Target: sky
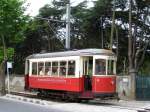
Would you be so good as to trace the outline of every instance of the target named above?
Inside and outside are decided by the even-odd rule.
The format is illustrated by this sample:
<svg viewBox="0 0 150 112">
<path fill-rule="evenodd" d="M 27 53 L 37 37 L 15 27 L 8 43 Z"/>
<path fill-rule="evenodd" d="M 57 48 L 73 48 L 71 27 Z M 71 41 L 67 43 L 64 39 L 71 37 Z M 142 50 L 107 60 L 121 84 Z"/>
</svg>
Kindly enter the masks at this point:
<svg viewBox="0 0 150 112">
<path fill-rule="evenodd" d="M 39 8 L 43 7 L 45 4 L 50 3 L 51 0 L 27 0 L 26 4 L 25 2 L 25 7 L 28 3 L 27 12 L 26 10 L 25 14 L 29 14 L 30 16 L 34 16 L 38 14 L 38 12 Z"/>
<path fill-rule="evenodd" d="M 26 4 L 25 2 L 25 7 L 28 3 L 29 5 L 26 12 L 25 13 L 25 14 L 29 14 L 31 16 L 36 16 L 38 13 L 39 9 L 45 5 L 45 4 L 49 4 L 53 1 L 51 0 L 27 0 Z M 74 5 L 79 3 L 85 0 L 70 0 L 70 2 Z"/>
</svg>

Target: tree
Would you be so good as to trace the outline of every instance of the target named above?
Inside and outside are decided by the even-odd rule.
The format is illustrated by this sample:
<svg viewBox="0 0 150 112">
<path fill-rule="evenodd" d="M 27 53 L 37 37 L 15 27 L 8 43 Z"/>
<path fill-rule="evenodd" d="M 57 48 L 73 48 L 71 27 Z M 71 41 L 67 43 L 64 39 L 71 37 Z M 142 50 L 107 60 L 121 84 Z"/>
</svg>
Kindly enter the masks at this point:
<svg viewBox="0 0 150 112">
<path fill-rule="evenodd" d="M 129 68 L 129 75 L 131 75 L 131 92 L 133 96 L 133 99 L 135 99 L 135 77 L 137 74 L 139 70 L 139 69 L 143 62 L 145 57 L 145 53 L 147 49 L 148 45 L 150 41 L 149 32 L 150 32 L 149 27 L 150 27 L 150 23 L 147 21 L 146 20 L 150 18 L 147 18 L 147 17 L 150 12 L 150 6 L 145 4 L 148 2 L 146 1 L 143 2 L 135 1 L 130 0 L 129 3 L 129 31 L 128 46 L 128 50 Z M 133 19 L 137 22 L 132 22 L 132 16 L 134 17 Z M 132 11 L 133 10 L 136 12 L 132 13 Z M 134 9 L 131 7 L 134 6 Z M 145 5 L 142 4 L 144 3 Z M 143 16 L 142 18 L 140 17 Z M 132 28 L 133 27 L 135 28 Z M 132 33 L 133 32 L 135 33 Z"/>
<path fill-rule="evenodd" d="M 112 41 L 113 46 L 118 46 L 118 72 L 122 72 L 123 68 L 123 60 L 128 60 L 128 48 L 125 46 L 128 46 L 128 41 L 129 33 L 128 35 L 129 26 L 128 28 L 129 23 L 128 19 L 129 15 L 128 16 L 129 11 L 126 9 L 129 9 L 128 4 L 128 0 L 115 0 L 115 6 L 111 0 L 98 0 L 94 2 L 94 7 L 87 8 L 87 1 L 82 2 L 76 6 L 71 7 L 71 49 L 92 48 L 101 48 L 103 39 L 104 47 L 105 49 L 109 49 L 110 45 L 111 28 L 113 15 L 113 6 L 115 7 L 114 32 L 112 36 L 113 40 Z M 35 18 L 29 22 L 29 27 L 25 33 L 25 39 L 23 43 L 19 43 L 16 49 L 17 54 L 25 56 L 35 53 L 42 52 L 40 51 L 44 50 L 48 52 L 54 51 L 58 51 L 64 49 L 64 42 L 65 38 L 63 35 L 64 33 L 65 23 L 62 23 L 54 21 L 48 21 Z M 148 26 L 145 23 L 143 18 L 139 18 L 143 15 L 147 15 L 146 10 L 148 6 L 148 1 L 137 0 L 138 5 L 133 7 L 134 11 L 132 11 L 132 29 L 132 30 L 136 33 L 132 33 L 132 37 L 136 37 L 134 42 L 133 48 L 138 51 L 139 45 L 141 49 L 141 47 L 149 44 L 145 44 L 148 34 L 149 30 Z M 63 0 L 54 0 L 51 5 L 46 5 L 42 8 L 40 10 L 38 17 L 57 20 L 64 20 L 64 17 L 66 9 L 66 4 L 69 1 Z M 144 58 L 140 58 L 142 52 L 136 53 L 139 60 Z M 130 61 L 126 61 L 127 69 Z M 135 51 L 132 57 L 135 56 L 136 52 Z M 119 37 L 119 42 L 117 41 L 117 37 Z M 22 48 L 24 52 L 20 53 Z M 117 50 L 113 49 L 114 53 Z M 138 32 L 135 30 L 133 30 L 137 28 Z M 138 14 L 134 13 L 138 11 Z M 139 62 L 141 61 L 133 61 L 135 62 Z"/>
<path fill-rule="evenodd" d="M 31 19 L 28 23 L 27 27 L 24 33 L 24 39 L 22 42 L 18 43 L 15 49 L 15 72 L 21 74 L 24 72 L 24 65 L 21 63 L 24 63 L 26 57 L 29 55 L 36 53 L 44 52 L 48 52 L 64 50 L 64 35 L 61 33 L 64 33 L 58 30 L 65 28 L 65 24 L 62 22 L 53 21 L 49 21 L 48 19 L 55 20 L 62 20 L 66 9 L 66 0 L 53 0 L 52 4 L 47 4 L 39 10 L 39 14 L 33 19 Z M 17 69 L 20 69 L 20 71 L 17 71 Z"/>
<path fill-rule="evenodd" d="M 23 32 L 22 32 L 24 28 L 25 20 L 28 19 L 24 16 L 23 15 L 25 9 L 22 6 L 23 2 L 22 2 L 19 0 L 1 0 L 0 3 L 0 37 L 1 37 L 0 39 L 2 43 L 0 43 L 1 48 L 3 48 L 3 52 L 4 58 L 3 60 L 0 60 L 1 66 L 0 72 L 3 74 L 1 74 L 2 80 L 2 94 L 5 94 L 5 75 L 4 73 L 5 69 L 5 65 L 7 60 L 9 56 L 8 54 L 7 56 L 7 51 L 9 51 L 13 48 L 15 43 L 17 43 L 21 40 L 23 39 Z M 6 48 L 10 47 L 9 48 L 9 49 Z"/>
</svg>

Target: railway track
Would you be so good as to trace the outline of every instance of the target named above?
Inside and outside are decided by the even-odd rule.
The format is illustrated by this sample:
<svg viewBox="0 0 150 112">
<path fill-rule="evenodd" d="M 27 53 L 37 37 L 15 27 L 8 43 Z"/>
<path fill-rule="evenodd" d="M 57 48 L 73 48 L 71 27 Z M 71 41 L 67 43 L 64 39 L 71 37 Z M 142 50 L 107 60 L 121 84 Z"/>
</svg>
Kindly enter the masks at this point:
<svg viewBox="0 0 150 112">
<path fill-rule="evenodd" d="M 15 95 L 24 97 L 38 99 L 38 100 L 42 100 L 45 101 L 43 100 L 47 101 L 60 102 L 66 102 L 64 101 L 59 98 L 54 98 L 56 99 L 48 97 L 44 96 L 46 97 L 42 96 L 40 97 L 36 94 L 38 93 L 26 92 L 19 92 L 11 91 L 10 93 L 11 95 Z"/>
<path fill-rule="evenodd" d="M 133 107 L 129 106 L 131 107 L 128 106 L 115 104 L 108 102 L 102 102 L 104 103 L 100 102 L 98 103 L 96 103 L 96 105 L 100 105 L 105 107 L 109 107 L 119 109 L 125 109 L 130 111 L 141 112 L 150 112 L 150 106 L 142 108 L 137 107 L 135 106 Z M 58 99 L 60 100 L 56 99 L 53 99 L 45 97 L 40 97 L 40 99 L 37 95 L 37 93 L 23 92 L 10 92 L 10 94 L 24 97 L 37 99 L 40 100 L 51 101 L 58 102 L 62 103 L 61 102 L 65 103 L 65 101 Z M 81 104 L 94 105 L 94 103 L 93 102 L 87 103 L 88 102 L 85 103 L 85 102 Z"/>
<path fill-rule="evenodd" d="M 31 98 L 38 98 L 36 93 L 24 92 L 19 92 L 11 91 L 10 94 L 15 95 L 26 97 Z"/>
</svg>

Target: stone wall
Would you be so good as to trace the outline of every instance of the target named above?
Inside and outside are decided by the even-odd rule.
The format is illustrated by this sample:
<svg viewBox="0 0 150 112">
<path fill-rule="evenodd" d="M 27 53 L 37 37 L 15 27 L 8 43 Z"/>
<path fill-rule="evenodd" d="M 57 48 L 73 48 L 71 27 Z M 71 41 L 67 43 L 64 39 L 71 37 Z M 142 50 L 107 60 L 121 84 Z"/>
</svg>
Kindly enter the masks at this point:
<svg viewBox="0 0 150 112">
<path fill-rule="evenodd" d="M 116 83 L 117 87 L 117 91 L 120 99 L 129 100 L 130 99 L 132 95 L 131 94 L 131 77 L 129 76 L 117 76 L 117 82 Z"/>
<path fill-rule="evenodd" d="M 10 91 L 16 91 L 20 92 L 24 91 L 24 77 L 22 76 L 10 76 Z M 6 77 L 6 88 L 8 88 L 8 80 Z"/>
</svg>

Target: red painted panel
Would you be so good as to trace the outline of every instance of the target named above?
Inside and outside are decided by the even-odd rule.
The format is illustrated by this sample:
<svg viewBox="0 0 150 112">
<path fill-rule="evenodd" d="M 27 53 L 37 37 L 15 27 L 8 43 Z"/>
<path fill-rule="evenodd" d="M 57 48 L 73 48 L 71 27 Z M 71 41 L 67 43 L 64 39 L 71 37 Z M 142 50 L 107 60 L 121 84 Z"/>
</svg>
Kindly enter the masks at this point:
<svg viewBox="0 0 150 112">
<path fill-rule="evenodd" d="M 92 81 L 92 92 L 97 93 L 112 93 L 116 92 L 116 76 L 93 76 Z"/>
<path fill-rule="evenodd" d="M 79 92 L 83 91 L 83 78 L 72 78 L 56 77 L 44 77 L 40 76 L 42 77 L 38 76 L 40 77 L 34 76 L 30 76 L 29 79 L 29 87 L 32 88 L 37 88 L 46 89 L 61 90 L 70 91 Z"/>
</svg>

